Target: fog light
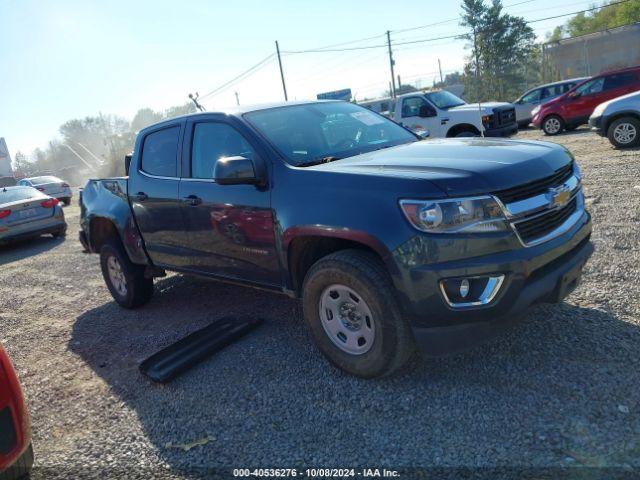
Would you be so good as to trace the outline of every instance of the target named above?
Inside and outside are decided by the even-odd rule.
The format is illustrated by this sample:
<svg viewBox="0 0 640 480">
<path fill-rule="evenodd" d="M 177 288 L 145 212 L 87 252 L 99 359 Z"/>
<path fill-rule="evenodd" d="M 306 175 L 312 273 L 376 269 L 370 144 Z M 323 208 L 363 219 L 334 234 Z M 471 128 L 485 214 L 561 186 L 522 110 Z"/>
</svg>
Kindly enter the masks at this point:
<svg viewBox="0 0 640 480">
<path fill-rule="evenodd" d="M 460 295 L 463 299 L 464 298 L 468 295 L 470 287 L 470 285 L 469 280 L 465 279 L 463 279 L 460 284 Z"/>
<path fill-rule="evenodd" d="M 480 306 L 488 304 L 495 298 L 499 291 L 504 279 L 504 275 L 487 275 L 462 278 L 456 278 L 444 279 L 440 281 L 440 285 L 441 291 L 445 300 L 450 307 L 457 308 L 476 306 Z"/>
</svg>

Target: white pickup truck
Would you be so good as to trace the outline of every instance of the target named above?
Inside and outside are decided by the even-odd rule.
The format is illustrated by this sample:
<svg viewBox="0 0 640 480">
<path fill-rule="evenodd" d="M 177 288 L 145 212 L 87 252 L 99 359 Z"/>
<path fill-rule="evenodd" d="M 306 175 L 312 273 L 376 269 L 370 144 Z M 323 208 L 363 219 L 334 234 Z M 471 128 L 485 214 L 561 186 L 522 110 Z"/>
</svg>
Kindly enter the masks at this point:
<svg viewBox="0 0 640 480">
<path fill-rule="evenodd" d="M 414 92 L 398 96 L 395 101 L 394 108 L 388 115 L 396 122 L 414 131 L 427 131 L 432 138 L 449 137 L 476 136 L 483 132 L 485 136 L 506 136 L 518 132 L 514 106 L 510 103 L 496 102 L 477 104 L 467 104 L 464 100 L 445 90 L 438 91 Z M 367 102 L 362 105 L 375 111 L 376 104 L 372 102 Z"/>
</svg>

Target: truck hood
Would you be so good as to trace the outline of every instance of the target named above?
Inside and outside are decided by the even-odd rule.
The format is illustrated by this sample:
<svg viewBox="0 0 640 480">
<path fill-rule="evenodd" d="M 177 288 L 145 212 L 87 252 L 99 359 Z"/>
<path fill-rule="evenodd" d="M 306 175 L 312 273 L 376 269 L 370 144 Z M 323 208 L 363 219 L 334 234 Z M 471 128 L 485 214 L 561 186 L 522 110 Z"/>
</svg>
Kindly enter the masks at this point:
<svg viewBox="0 0 640 480">
<path fill-rule="evenodd" d="M 450 108 L 446 111 L 451 112 L 461 112 L 476 111 L 481 110 L 483 114 L 489 114 L 493 113 L 493 108 L 506 107 L 512 107 L 513 105 L 509 103 L 503 102 L 488 102 L 480 104 L 480 109 L 477 103 L 460 105 L 460 106 Z"/>
<path fill-rule="evenodd" d="M 307 168 L 317 171 L 351 174 L 380 176 L 399 179 L 428 180 L 449 196 L 484 194 L 514 187 L 552 175 L 555 171 L 572 161 L 570 154 L 562 147 L 553 143 L 534 141 L 522 141 L 474 138 L 462 138 L 421 141 L 367 153 Z"/>
</svg>

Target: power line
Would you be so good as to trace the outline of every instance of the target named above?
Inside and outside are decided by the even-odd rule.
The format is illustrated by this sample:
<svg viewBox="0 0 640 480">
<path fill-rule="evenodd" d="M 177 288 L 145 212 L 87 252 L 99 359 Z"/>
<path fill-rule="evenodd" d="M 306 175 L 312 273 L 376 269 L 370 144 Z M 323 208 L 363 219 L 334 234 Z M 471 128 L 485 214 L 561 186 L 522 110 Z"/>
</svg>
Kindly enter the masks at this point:
<svg viewBox="0 0 640 480">
<path fill-rule="evenodd" d="M 237 76 L 212 90 L 199 98 L 205 98 L 221 92 L 226 89 L 230 88 L 235 82 L 245 78 L 256 71 L 263 66 L 269 61 L 272 60 L 275 55 L 274 52 L 263 59 L 259 62 Z"/>
</svg>

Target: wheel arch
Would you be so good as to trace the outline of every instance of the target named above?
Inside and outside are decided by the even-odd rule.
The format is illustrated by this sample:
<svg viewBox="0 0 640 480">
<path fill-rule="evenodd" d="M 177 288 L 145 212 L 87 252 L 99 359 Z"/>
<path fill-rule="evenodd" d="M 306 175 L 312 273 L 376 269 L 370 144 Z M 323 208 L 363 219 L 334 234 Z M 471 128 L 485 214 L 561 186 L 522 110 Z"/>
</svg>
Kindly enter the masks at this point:
<svg viewBox="0 0 640 480">
<path fill-rule="evenodd" d="M 124 246 L 120 233 L 113 220 L 105 217 L 92 217 L 89 223 L 89 237 L 88 242 L 92 251 L 98 253 L 103 245 L 111 241 L 117 241 Z"/>
<path fill-rule="evenodd" d="M 475 135 L 480 135 L 481 132 L 479 130 L 475 125 L 468 123 L 461 123 L 453 126 L 446 132 L 446 137 L 451 138 L 464 131 L 472 131 Z"/>
<path fill-rule="evenodd" d="M 391 275 L 394 271 L 395 265 L 391 260 L 390 252 L 382 242 L 368 233 L 335 228 L 311 227 L 296 228 L 285 233 L 283 246 L 286 253 L 285 263 L 287 267 L 287 285 L 299 297 L 304 279 L 311 266 L 320 259 L 330 254 L 341 250 L 352 249 L 367 251 L 375 255 L 385 266 Z"/>
<path fill-rule="evenodd" d="M 635 110 L 624 110 L 622 111 L 616 112 L 606 117 L 603 127 L 603 132 L 608 133 L 609 127 L 617 120 L 626 117 L 630 117 L 640 121 L 640 112 Z"/>
</svg>

